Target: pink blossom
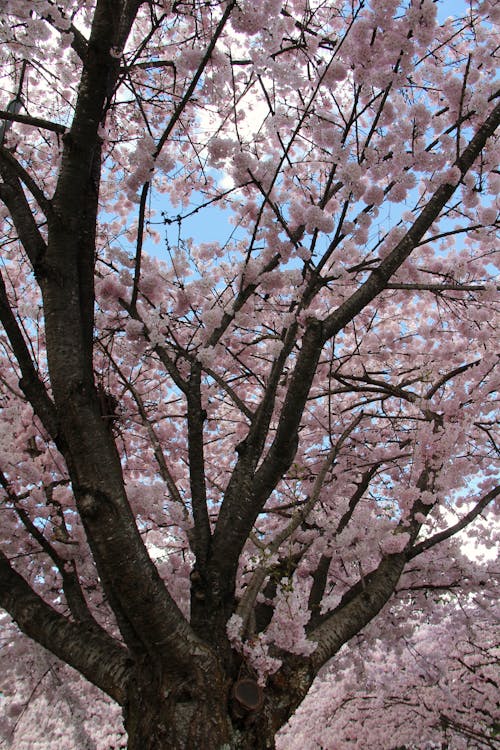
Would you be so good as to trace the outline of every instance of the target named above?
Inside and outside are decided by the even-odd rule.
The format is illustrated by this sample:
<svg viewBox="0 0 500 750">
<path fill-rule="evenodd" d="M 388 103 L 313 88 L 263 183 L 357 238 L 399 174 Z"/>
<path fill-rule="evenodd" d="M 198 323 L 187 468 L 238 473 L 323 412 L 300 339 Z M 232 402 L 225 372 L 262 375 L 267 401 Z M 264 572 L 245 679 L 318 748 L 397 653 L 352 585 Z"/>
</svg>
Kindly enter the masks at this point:
<svg viewBox="0 0 500 750">
<path fill-rule="evenodd" d="M 410 535 L 406 532 L 393 534 L 384 538 L 381 542 L 380 547 L 383 554 L 388 555 L 400 553 L 405 548 L 409 541 Z"/>
</svg>

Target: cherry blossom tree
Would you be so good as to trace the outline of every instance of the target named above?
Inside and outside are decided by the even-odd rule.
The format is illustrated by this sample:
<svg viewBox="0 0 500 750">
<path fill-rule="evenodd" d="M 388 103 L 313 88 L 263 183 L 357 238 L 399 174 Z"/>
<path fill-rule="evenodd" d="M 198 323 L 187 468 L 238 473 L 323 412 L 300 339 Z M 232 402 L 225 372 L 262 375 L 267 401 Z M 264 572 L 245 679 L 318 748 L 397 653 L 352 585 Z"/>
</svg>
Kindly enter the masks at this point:
<svg viewBox="0 0 500 750">
<path fill-rule="evenodd" d="M 495 254 L 500 181 L 496 132 L 500 117 L 495 37 L 500 11 L 494 0 L 469 3 L 463 14 L 445 18 L 432 0 L 212 2 L 151 0 L 5 0 L 0 28 L 1 126 L 0 135 L 1 267 L 0 604 L 12 620 L 1 624 L 9 642 L 13 626 L 35 643 L 30 660 L 58 658 L 113 701 L 122 713 L 130 750 L 176 748 L 273 748 L 276 734 L 306 697 L 316 676 L 365 656 L 358 639 L 365 637 L 374 665 L 385 648 L 368 635 L 377 631 L 391 654 L 401 627 L 437 642 L 432 619 L 440 609 L 434 593 L 452 582 L 469 598 L 492 589 L 492 576 L 480 562 L 464 562 L 463 544 L 495 545 L 497 363 Z M 26 666 L 33 678 L 28 698 L 42 675 Z M 213 222 L 220 224 L 215 241 L 208 233 Z M 456 722 L 453 706 L 443 715 Z"/>
</svg>

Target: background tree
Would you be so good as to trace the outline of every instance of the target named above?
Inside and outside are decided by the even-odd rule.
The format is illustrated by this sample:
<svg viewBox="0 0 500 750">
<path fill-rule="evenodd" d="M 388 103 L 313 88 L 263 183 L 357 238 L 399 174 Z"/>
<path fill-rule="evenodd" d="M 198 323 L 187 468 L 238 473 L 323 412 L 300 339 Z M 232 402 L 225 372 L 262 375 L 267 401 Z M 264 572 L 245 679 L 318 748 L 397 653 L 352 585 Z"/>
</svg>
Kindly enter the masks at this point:
<svg viewBox="0 0 500 750">
<path fill-rule="evenodd" d="M 415 623 L 413 599 L 401 594 L 407 579 L 423 591 L 439 586 L 450 567 L 462 571 L 463 555 L 453 536 L 463 530 L 493 544 L 494 524 L 478 524 L 499 493 L 495 478 L 496 289 L 494 280 L 499 178 L 495 133 L 499 119 L 494 2 L 471 4 L 463 17 L 439 20 L 435 2 L 235 3 L 16 0 L 6 3 L 1 33 L 1 76 L 5 96 L 0 163 L 3 235 L 0 298 L 2 333 L 0 480 L 2 491 L 0 602 L 22 632 L 76 670 L 122 707 L 129 748 L 271 748 L 277 731 L 300 705 L 318 672 L 383 609 L 398 608 L 410 628 Z M 228 238 L 195 243 L 189 235 L 189 218 L 218 215 L 215 206 L 229 212 L 234 228 Z M 145 242 L 164 241 L 157 258 L 144 252 Z M 423 597 L 422 617 L 440 607 L 433 597 Z M 471 597 L 478 578 L 464 577 Z"/>
</svg>

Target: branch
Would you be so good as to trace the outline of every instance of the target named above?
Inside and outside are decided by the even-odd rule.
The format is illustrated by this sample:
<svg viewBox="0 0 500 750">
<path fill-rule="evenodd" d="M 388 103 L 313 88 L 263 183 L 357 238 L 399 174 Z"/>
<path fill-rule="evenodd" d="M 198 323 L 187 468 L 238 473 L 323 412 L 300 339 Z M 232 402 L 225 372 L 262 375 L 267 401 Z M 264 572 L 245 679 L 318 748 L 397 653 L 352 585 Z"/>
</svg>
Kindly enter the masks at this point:
<svg viewBox="0 0 500 750">
<path fill-rule="evenodd" d="M 175 62 L 168 60 L 150 60 L 142 62 L 133 62 L 124 66 L 120 68 L 120 73 L 127 73 L 137 68 L 147 70 L 168 67 L 172 68 L 175 72 L 176 67 Z"/>
<path fill-rule="evenodd" d="M 25 510 L 21 506 L 18 498 L 12 489 L 4 473 L 0 469 L 0 483 L 3 487 L 19 518 L 27 531 L 49 557 L 57 568 L 62 579 L 64 595 L 72 615 L 77 621 L 91 623 L 98 627 L 97 623 L 93 617 L 88 607 L 80 585 L 74 560 L 64 560 L 32 521 Z"/>
<path fill-rule="evenodd" d="M 405 261 L 436 219 L 500 123 L 500 103 L 495 108 L 476 133 L 455 163 L 461 175 L 455 184 L 446 183 L 439 186 L 407 233 L 392 252 L 385 258 L 362 285 L 336 310 L 323 321 L 309 319 L 302 340 L 302 345 L 285 399 L 273 442 L 266 456 L 255 475 L 251 488 L 247 485 L 243 491 L 243 464 L 237 463 L 221 509 L 213 541 L 221 558 L 219 564 L 228 574 L 229 566 L 234 568 L 235 562 L 258 514 L 285 471 L 289 468 L 298 444 L 298 431 L 303 411 L 313 380 L 323 345 L 345 327 L 385 288 L 391 277 Z M 246 471 L 250 470 L 252 464 L 248 463 Z"/>
<path fill-rule="evenodd" d="M 425 399 L 430 400 L 437 391 L 444 384 L 458 375 L 479 364 L 482 360 L 478 359 L 460 366 L 445 374 L 440 377 L 428 390 L 425 394 Z"/>
<path fill-rule="evenodd" d="M 196 71 L 191 82 L 181 100 L 177 106 L 167 127 L 161 137 L 154 155 L 155 159 L 159 154 L 173 129 L 191 98 L 208 62 L 211 57 L 213 52 L 232 11 L 236 4 L 236 0 L 230 0 L 227 5 L 221 18 L 211 38 L 210 42 Z"/>
<path fill-rule="evenodd" d="M 387 289 L 422 291 L 427 291 L 439 293 L 444 291 L 467 292 L 485 291 L 486 287 L 481 284 L 435 283 L 413 283 L 391 282 L 386 284 Z M 495 288 L 500 291 L 500 285 Z"/>
<path fill-rule="evenodd" d="M 320 611 L 321 602 L 323 597 L 328 579 L 328 574 L 332 557 L 331 555 L 322 554 L 313 576 L 313 583 L 309 596 L 308 607 L 311 612 L 310 626 L 314 627 L 318 624 L 323 621 Z M 348 507 L 342 516 L 335 531 L 336 538 L 347 526 L 353 514 L 355 509 L 368 488 L 371 480 L 376 473 L 383 462 L 380 461 L 376 463 L 362 475 L 361 480 L 358 484 L 356 489 L 349 501 Z"/>
<path fill-rule="evenodd" d="M 64 125 L 46 120 L 45 119 L 26 115 L 12 113 L 4 110 L 0 110 L 0 119 L 30 125 L 42 129 L 53 131 L 61 134 L 65 133 L 67 129 Z"/>
<path fill-rule="evenodd" d="M 141 273 L 142 253 L 146 205 L 150 184 L 148 180 L 142 187 L 139 205 L 139 211 L 134 269 L 133 288 L 130 303 L 131 310 L 136 310 L 139 290 L 139 285 Z"/>
<path fill-rule="evenodd" d="M 33 408 L 34 412 L 40 419 L 44 427 L 58 445 L 62 448 L 59 433 L 58 419 L 54 404 L 50 398 L 35 368 L 28 348 L 20 328 L 10 306 L 3 278 L 0 271 L 0 319 L 8 337 L 21 371 L 22 377 L 19 383 L 20 387 Z"/>
<path fill-rule="evenodd" d="M 330 449 L 314 482 L 311 494 L 306 503 L 296 510 L 290 521 L 281 532 L 279 532 L 269 545 L 265 549 L 264 554 L 269 557 L 277 553 L 282 543 L 288 539 L 304 521 L 313 509 L 317 502 L 327 474 L 334 464 L 341 447 L 355 428 L 363 418 L 362 411 L 342 433 L 338 440 Z M 238 606 L 237 613 L 242 619 L 242 631 L 246 630 L 256 598 L 268 572 L 268 567 L 265 556 L 260 566 L 256 569 Z"/>
<path fill-rule="evenodd" d="M 212 369 L 203 365 L 203 369 L 206 374 L 212 378 L 229 397 L 235 405 L 242 413 L 251 422 L 254 416 L 254 413 L 229 385 L 225 380 Z"/>
<path fill-rule="evenodd" d="M 189 102 L 204 71 L 233 9 L 236 4 L 236 0 L 230 0 L 221 18 L 199 65 L 189 85 L 177 106 L 176 106 L 168 124 L 159 140 L 153 155 L 153 162 L 157 159 L 174 128 Z M 139 288 L 142 251 L 146 204 L 150 186 L 150 182 L 148 181 L 143 184 L 140 200 L 138 223 L 138 232 L 136 246 L 134 279 L 132 297 L 129 305 L 135 309 Z M 141 4 L 136 1 L 136 5 Z"/>
<path fill-rule="evenodd" d="M 202 409 L 201 396 L 201 365 L 194 363 L 191 368 L 187 393 L 188 451 L 190 484 L 192 507 L 194 522 L 194 549 L 197 566 L 204 566 L 208 557 L 211 538 L 210 524 L 207 505 L 205 461 L 204 456 L 203 427 L 206 416 L 206 412 Z"/>
<path fill-rule="evenodd" d="M 391 597 L 404 570 L 408 558 L 406 549 L 401 552 L 383 556 L 377 568 L 367 575 L 360 578 L 343 596 L 337 607 L 331 612 L 312 620 L 308 629 L 308 638 L 319 643 L 311 658 L 317 672 L 351 637 L 357 633 L 373 619 Z M 416 486 L 421 491 L 433 486 L 434 472 L 424 468 L 417 481 Z M 411 541 L 415 539 L 421 524 L 412 523 L 408 528 L 402 518 L 398 524 L 396 533 L 409 530 Z M 415 503 L 413 512 L 420 510 L 425 511 L 425 507 L 420 503 Z"/>
<path fill-rule="evenodd" d="M 71 622 L 55 610 L 33 591 L 25 579 L 13 569 L 7 557 L 0 550 L 0 604 L 12 617 L 22 632 L 43 646 L 71 666 L 121 705 L 125 703 L 129 666 L 127 652 L 119 643 L 103 631 L 97 632 L 95 628 Z"/>
<path fill-rule="evenodd" d="M 407 556 L 408 560 L 412 559 L 422 553 L 439 543 L 453 536 L 465 528 L 486 508 L 488 504 L 500 494 L 500 485 L 481 498 L 472 510 L 468 513 L 458 522 L 444 531 L 438 533 L 414 546 L 408 551 Z"/>
<path fill-rule="evenodd" d="M 101 341 L 101 347 L 112 364 L 124 387 L 129 391 L 137 406 L 142 422 L 148 433 L 153 449 L 154 456 L 159 468 L 161 477 L 166 483 L 172 499 L 182 507 L 184 518 L 186 519 L 188 515 L 188 511 L 166 462 L 162 447 L 154 429 L 153 425 L 148 417 L 141 395 L 125 376 L 118 364 L 107 347 Z"/>
<path fill-rule="evenodd" d="M 111 84 L 115 82 L 118 69 L 110 51 L 116 43 L 117 33 L 124 34 L 123 23 L 130 28 L 137 3 L 128 3 L 129 14 L 124 22 L 122 17 L 123 3 L 119 0 L 97 0 L 85 63 L 79 87 L 75 112 L 70 131 L 64 136 L 64 148 L 53 202 L 56 219 L 49 222 L 49 241 L 46 260 L 49 271 L 43 277 L 46 344 L 51 385 L 60 425 L 67 447 L 65 457 L 77 506 L 104 590 L 124 638 L 132 651 L 146 653 L 168 672 L 186 668 L 196 655 L 207 657 L 208 650 L 195 635 L 167 589 L 147 551 L 127 498 L 120 459 L 113 437 L 101 416 L 93 369 L 94 275 L 101 144 L 98 134 Z"/>
<path fill-rule="evenodd" d="M 347 642 L 371 621 L 376 616 L 392 595 L 406 563 L 406 554 L 403 552 L 383 558 L 377 569 L 368 575 L 343 596 L 344 604 L 340 604 L 330 615 L 326 616 L 322 623 L 308 633 L 308 638 L 313 641 L 317 641 L 318 645 L 310 658 L 316 673 Z"/>
<path fill-rule="evenodd" d="M 72 24 L 66 29 L 60 29 L 56 24 L 50 14 L 42 15 L 42 18 L 61 34 L 71 34 L 72 37 L 71 46 L 82 62 L 85 60 L 88 48 L 88 42 L 82 33 Z M 58 4 L 53 0 L 48 0 L 51 6 L 55 6 Z M 65 17 L 63 12 L 59 6 L 58 11 Z"/>
<path fill-rule="evenodd" d="M 256 501 L 262 507 L 285 471 L 290 467 L 298 445 L 298 430 L 303 411 L 306 403 L 320 357 L 323 343 L 323 334 L 322 323 L 310 319 L 302 338 L 302 344 L 286 395 L 274 439 L 264 460 L 255 475 L 253 489 Z"/>
<path fill-rule="evenodd" d="M 296 435 L 290 432 L 285 436 L 290 443 L 276 456 L 273 452 L 274 440 L 259 470 L 255 473 L 255 468 L 264 448 L 275 404 L 277 390 L 286 360 L 292 350 L 296 340 L 297 324 L 293 323 L 286 333 L 281 352 L 274 362 L 263 398 L 254 414 L 249 431 L 246 437 L 236 448 L 239 457 L 228 484 L 217 522 L 213 542 L 215 563 L 229 586 L 235 573 L 239 555 L 256 520 L 270 494 L 267 490 L 274 478 L 278 481 L 290 465 L 297 446 Z M 301 387 L 302 375 L 295 379 L 297 408 L 303 408 L 308 393 Z M 311 367 L 314 373 L 316 360 L 308 358 L 309 347 L 304 335 L 302 350 L 299 359 Z M 272 481 L 267 480 L 261 487 L 256 485 L 256 479 L 263 470 L 272 475 Z"/>
<path fill-rule="evenodd" d="M 13 182 L 8 178 L 16 177 L 24 184 L 35 200 L 47 219 L 54 216 L 51 201 L 48 199 L 32 177 L 21 165 L 8 149 L 0 144 L 0 171 L 6 183 Z"/>
<path fill-rule="evenodd" d="M 19 239 L 32 265 L 36 275 L 47 249 L 46 243 L 36 222 L 18 176 L 11 173 L 9 169 L 0 167 L 0 171 L 5 182 L 0 184 L 0 198 L 8 209 Z"/>
<path fill-rule="evenodd" d="M 381 261 L 377 268 L 373 270 L 367 280 L 341 305 L 324 320 L 324 342 L 333 337 L 360 313 L 387 285 L 391 277 L 402 265 L 409 256 L 436 219 L 463 179 L 500 123 L 500 103 L 494 109 L 475 134 L 454 165 L 460 170 L 460 177 L 454 184 L 446 183 L 439 186 L 408 231 L 389 255 Z"/>
</svg>

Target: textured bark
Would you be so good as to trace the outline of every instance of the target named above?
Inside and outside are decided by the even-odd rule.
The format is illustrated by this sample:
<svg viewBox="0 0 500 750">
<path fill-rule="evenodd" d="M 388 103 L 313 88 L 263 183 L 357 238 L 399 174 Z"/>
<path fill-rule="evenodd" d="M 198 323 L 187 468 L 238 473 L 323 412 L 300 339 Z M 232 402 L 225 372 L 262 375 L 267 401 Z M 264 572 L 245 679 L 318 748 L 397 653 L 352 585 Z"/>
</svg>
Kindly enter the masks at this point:
<svg viewBox="0 0 500 750">
<path fill-rule="evenodd" d="M 271 750 L 275 747 L 274 738 L 277 726 L 268 708 L 254 715 L 250 712 L 236 717 L 231 696 L 231 684 L 218 669 L 196 670 L 188 677 L 180 679 L 173 684 L 163 680 L 159 673 L 143 673 L 131 681 L 131 688 L 124 712 L 125 725 L 128 733 L 128 750 L 191 750 L 196 747 L 205 750 Z"/>
<path fill-rule="evenodd" d="M 174 750 L 182 750 L 192 747 L 219 748 L 229 741 L 231 733 L 231 727 L 224 710 L 226 689 L 221 676 L 215 669 L 197 670 L 195 674 L 182 676 L 172 682 L 163 676 L 160 669 L 139 669 L 131 680 L 128 700 L 124 711 L 125 725 L 129 736 L 128 746 L 129 750 L 163 750 L 168 747 Z"/>
</svg>

